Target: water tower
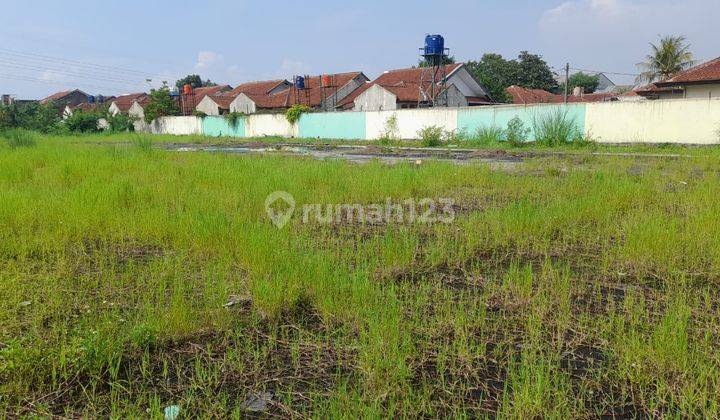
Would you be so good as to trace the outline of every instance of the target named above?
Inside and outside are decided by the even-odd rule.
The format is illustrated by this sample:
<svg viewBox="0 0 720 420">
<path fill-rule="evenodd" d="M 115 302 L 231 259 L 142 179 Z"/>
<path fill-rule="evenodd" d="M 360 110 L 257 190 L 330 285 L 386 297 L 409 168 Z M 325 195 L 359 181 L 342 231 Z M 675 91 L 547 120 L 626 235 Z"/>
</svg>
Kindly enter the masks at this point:
<svg viewBox="0 0 720 420">
<path fill-rule="evenodd" d="M 304 105 L 311 106 L 310 93 L 310 83 L 312 82 L 309 76 L 305 75 L 305 76 L 298 75 L 293 77 L 293 87 L 294 101 L 293 105 Z"/>
<path fill-rule="evenodd" d="M 445 85 L 447 74 L 445 63 L 449 54 L 449 49 L 444 47 L 444 39 L 442 35 L 437 34 L 431 35 L 429 34 L 425 36 L 425 42 L 424 47 L 420 49 L 424 60 L 420 80 L 418 104 L 419 107 L 447 106 L 447 93 L 445 89 Z"/>
</svg>

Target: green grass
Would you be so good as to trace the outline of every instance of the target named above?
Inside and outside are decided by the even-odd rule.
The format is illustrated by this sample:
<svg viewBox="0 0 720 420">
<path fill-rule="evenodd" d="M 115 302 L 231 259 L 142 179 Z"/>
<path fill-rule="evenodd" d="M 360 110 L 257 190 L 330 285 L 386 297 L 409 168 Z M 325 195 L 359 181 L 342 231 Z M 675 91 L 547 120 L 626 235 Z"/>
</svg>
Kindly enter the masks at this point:
<svg viewBox="0 0 720 420">
<path fill-rule="evenodd" d="M 349 417 L 487 416 L 530 417 L 664 416 L 717 418 L 720 414 L 719 326 L 720 234 L 716 149 L 700 149 L 706 156 L 688 159 L 607 157 L 535 157 L 505 172 L 482 165 L 352 163 L 298 158 L 167 152 L 132 146 L 131 136 L 93 136 L 39 139 L 35 148 L 0 148 L 0 412 L 7 416 L 120 417 L 160 417 L 165 406 L 178 405 L 186 417 L 243 417 L 245 397 L 255 392 L 274 392 L 268 413 L 276 416 Z M 290 192 L 299 205 L 307 203 L 384 203 L 386 198 L 452 197 L 458 205 L 454 224 L 422 225 L 302 224 L 297 216 L 280 231 L 264 215 L 264 197 L 278 189 Z"/>
</svg>

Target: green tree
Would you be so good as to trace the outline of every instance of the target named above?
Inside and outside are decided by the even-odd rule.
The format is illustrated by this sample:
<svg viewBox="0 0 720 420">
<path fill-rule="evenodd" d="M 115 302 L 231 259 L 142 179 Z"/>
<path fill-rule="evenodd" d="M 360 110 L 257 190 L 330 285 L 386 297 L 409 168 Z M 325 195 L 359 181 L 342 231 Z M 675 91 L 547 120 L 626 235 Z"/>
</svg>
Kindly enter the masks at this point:
<svg viewBox="0 0 720 420">
<path fill-rule="evenodd" d="M 189 84 L 194 88 L 213 86 L 217 85 L 208 79 L 204 81 L 202 79 L 198 74 L 192 74 L 185 77 L 176 81 L 175 85 L 178 90 L 182 90 L 184 85 Z"/>
<path fill-rule="evenodd" d="M 661 38 L 659 45 L 651 43 L 651 53 L 646 57 L 646 61 L 637 65 L 642 71 L 636 80 L 640 83 L 651 83 L 670 78 L 693 65 L 693 55 L 690 51 L 690 45 L 686 43 L 686 38 L 683 36 L 666 36 Z"/>
<path fill-rule="evenodd" d="M 167 85 L 159 89 L 153 89 L 150 91 L 148 104 L 144 107 L 144 119 L 148 124 L 157 118 L 165 116 L 180 115 L 180 110 L 176 101 L 171 95 Z"/>
<path fill-rule="evenodd" d="M 596 75 L 592 75 L 580 72 L 574 74 L 569 77 L 569 91 L 572 92 L 575 87 L 579 87 L 583 88 L 583 93 L 592 93 L 596 91 L 598 87 L 599 83 L 599 77 Z M 559 89 L 561 92 L 564 91 L 564 82 Z"/>
<path fill-rule="evenodd" d="M 526 51 L 522 51 L 518 58 L 518 66 L 514 84 L 525 88 L 534 89 L 540 89 L 548 91 L 553 91 L 558 88 L 558 84 L 550 68 L 540 55 L 531 54 Z"/>
<path fill-rule="evenodd" d="M 69 131 L 76 133 L 85 133 L 102 131 L 98 124 L 99 120 L 104 117 L 104 113 L 97 110 L 92 110 L 84 111 L 77 109 L 71 115 L 64 120 L 64 123 Z"/>
<path fill-rule="evenodd" d="M 514 83 L 517 70 L 517 62 L 505 60 L 500 54 L 484 54 L 482 58 L 478 61 L 468 61 L 465 66 L 487 90 L 489 94 L 494 101 L 504 103 L 511 102 L 512 97 L 504 90 Z"/>
</svg>

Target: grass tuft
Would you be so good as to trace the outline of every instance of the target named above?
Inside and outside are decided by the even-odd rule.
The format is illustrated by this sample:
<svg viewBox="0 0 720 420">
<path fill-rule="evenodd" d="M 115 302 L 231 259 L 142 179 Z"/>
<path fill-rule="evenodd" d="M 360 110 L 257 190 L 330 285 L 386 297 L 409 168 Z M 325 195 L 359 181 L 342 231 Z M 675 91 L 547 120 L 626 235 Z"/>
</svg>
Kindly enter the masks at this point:
<svg viewBox="0 0 720 420">
<path fill-rule="evenodd" d="M 16 128 L 18 129 L 11 129 L 4 131 L 1 135 L 3 139 L 8 146 L 12 148 L 25 148 L 32 147 L 36 146 L 37 142 L 36 138 L 37 138 L 36 134 L 30 131 L 22 129 Z"/>
</svg>

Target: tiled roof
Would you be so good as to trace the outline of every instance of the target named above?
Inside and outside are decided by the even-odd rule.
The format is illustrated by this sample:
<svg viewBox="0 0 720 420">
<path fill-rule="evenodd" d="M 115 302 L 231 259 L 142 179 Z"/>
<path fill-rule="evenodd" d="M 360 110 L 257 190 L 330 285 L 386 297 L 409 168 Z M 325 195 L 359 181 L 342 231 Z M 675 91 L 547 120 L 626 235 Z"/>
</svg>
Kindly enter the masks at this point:
<svg viewBox="0 0 720 420">
<path fill-rule="evenodd" d="M 115 103 L 116 107 L 122 112 L 124 113 L 128 112 L 133 103 L 134 102 L 148 96 L 144 93 L 135 93 L 131 94 L 118 96 L 115 100 L 111 101 L 111 103 Z"/>
<path fill-rule="evenodd" d="M 338 106 L 343 107 L 352 103 L 359 96 L 373 85 L 379 85 L 397 96 L 397 100 L 401 102 L 418 102 L 420 95 L 420 84 L 422 75 L 424 68 L 410 68 L 387 71 L 370 83 L 366 84 L 339 102 Z M 463 64 L 458 63 L 446 65 L 444 70 L 445 76 L 449 75 L 459 68 Z M 435 76 L 436 82 L 440 82 L 442 78 L 441 73 Z"/>
<path fill-rule="evenodd" d="M 221 94 L 208 97 L 217 104 L 219 108 L 224 109 L 230 109 L 230 104 L 234 101 L 237 96 L 230 93 Z"/>
<path fill-rule="evenodd" d="M 305 89 L 299 91 L 293 88 L 288 89 L 272 95 L 243 92 L 255 102 L 257 108 L 263 108 L 267 109 L 278 108 L 286 108 L 298 103 L 314 107 L 320 106 L 323 100 L 334 93 L 334 89 L 323 89 L 321 81 L 321 76 L 314 76 L 305 78 Z M 348 83 L 362 74 L 361 72 L 349 72 L 330 75 L 338 89 L 348 84 Z"/>
<path fill-rule="evenodd" d="M 517 86 L 510 86 L 505 91 L 512 96 L 514 104 L 528 104 L 551 103 L 564 103 L 565 99 L 563 95 L 554 94 L 540 89 L 529 89 Z M 608 93 L 595 93 L 593 94 L 585 94 L 580 96 L 568 95 L 568 103 L 579 103 L 602 102 L 608 101 L 617 98 L 618 94 Z"/>
<path fill-rule="evenodd" d="M 194 109 L 202 100 L 206 96 L 213 96 L 221 94 L 225 92 L 231 91 L 233 89 L 228 85 L 221 85 L 217 86 L 205 87 L 193 88 L 193 95 L 188 97 L 184 96 L 183 97 L 187 102 L 186 104 L 189 109 Z"/>
<path fill-rule="evenodd" d="M 716 58 L 716 59 L 706 62 L 681 72 L 669 79 L 657 83 L 657 86 L 665 86 L 673 84 L 696 83 L 720 81 L 720 58 Z"/>
<path fill-rule="evenodd" d="M 285 80 L 271 80 L 267 81 L 258 81 L 245 83 L 237 86 L 232 90 L 232 94 L 236 96 L 241 93 L 251 94 L 258 95 L 267 94 L 274 89 L 280 85 L 284 83 L 289 83 Z"/>
<path fill-rule="evenodd" d="M 83 92 L 78 90 L 79 89 L 70 89 L 72 90 L 61 91 L 53 94 L 39 101 L 42 105 L 43 104 L 53 101 L 57 101 L 62 99 L 76 91 L 78 91 L 84 94 Z"/>
</svg>

